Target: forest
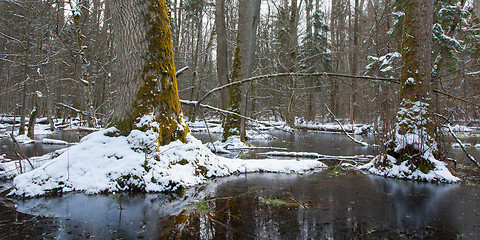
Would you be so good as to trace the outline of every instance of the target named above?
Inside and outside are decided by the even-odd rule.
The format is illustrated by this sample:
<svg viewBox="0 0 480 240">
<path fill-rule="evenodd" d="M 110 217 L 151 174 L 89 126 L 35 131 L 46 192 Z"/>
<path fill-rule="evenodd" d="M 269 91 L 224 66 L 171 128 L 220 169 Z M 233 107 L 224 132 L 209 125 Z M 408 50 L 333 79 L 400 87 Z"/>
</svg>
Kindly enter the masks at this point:
<svg viewBox="0 0 480 240">
<path fill-rule="evenodd" d="M 454 236 L 472 240 L 480 235 L 477 205 L 465 217 L 469 224 L 457 228 L 440 224 L 437 212 L 426 208 L 433 201 L 458 214 L 450 202 L 460 200 L 466 209 L 477 200 L 480 171 L 480 68 L 480 2 L 474 0 L 169 0 L 0 0 L 0 202 L 2 211 L 36 219 L 43 212 L 34 212 L 43 196 L 50 196 L 61 205 L 80 201 L 96 203 L 104 201 L 119 207 L 119 224 L 91 222 L 80 230 L 72 229 L 68 234 L 93 234 L 100 238 L 124 237 L 216 239 L 231 238 L 348 238 L 359 239 L 384 237 L 450 239 Z M 42 218 L 40 229 L 31 227 L 24 233 L 12 224 L 2 224 L 1 228 L 8 229 L 4 236 L 21 238 L 47 231 L 50 237 L 61 235 L 62 223 L 50 223 Z M 413 214 L 418 221 L 397 222 L 381 214 L 382 208 L 371 208 L 372 213 L 360 211 L 369 201 L 378 201 L 379 206 L 401 205 L 401 210 L 388 210 L 404 220 L 405 215 Z M 164 210 L 143 214 L 143 221 L 132 211 L 122 221 L 122 198 L 135 210 L 139 206 Z M 341 189 L 350 188 L 350 177 L 361 184 L 361 197 L 343 197 Z M 277 215 L 285 210 L 296 219 L 305 213 L 310 217 L 283 225 L 284 218 Z M 121 222 L 135 220 L 134 228 L 148 229 L 140 233 L 120 228 Z M 314 195 L 315 191 L 330 195 L 337 204 L 311 203 L 326 200 Z M 47 202 L 43 214 L 60 216 L 71 213 L 60 212 Z M 350 223 L 336 204 L 345 205 L 356 217 Z M 417 213 L 408 207 L 407 199 L 419 197 Z M 369 197 L 380 187 L 387 200 Z M 325 207 L 332 221 L 319 225 Z M 254 211 L 256 223 L 240 223 Z M 93 229 L 97 224 L 109 224 L 109 232 Z M 308 191 L 315 183 L 324 186 L 320 190 Z M 365 223 L 359 220 L 370 214 L 375 216 Z M 100 207 L 98 213 L 110 216 L 110 212 Z M 18 211 L 7 207 L 12 200 Z M 79 214 L 74 221 L 86 221 Z M 10 222 L 9 213 L 1 221 Z M 228 185 L 243 192 L 239 195 Z M 244 173 L 245 183 L 238 179 Z M 174 206 L 166 211 L 162 206 Z"/>
</svg>

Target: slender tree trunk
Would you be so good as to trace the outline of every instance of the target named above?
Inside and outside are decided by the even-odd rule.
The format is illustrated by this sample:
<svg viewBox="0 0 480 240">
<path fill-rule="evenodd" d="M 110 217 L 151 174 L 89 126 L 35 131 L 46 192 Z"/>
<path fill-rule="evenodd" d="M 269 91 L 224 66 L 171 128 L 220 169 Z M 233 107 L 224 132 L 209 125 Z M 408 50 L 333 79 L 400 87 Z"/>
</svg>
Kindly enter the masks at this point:
<svg viewBox="0 0 480 240">
<path fill-rule="evenodd" d="M 297 11 L 297 0 L 291 0 L 290 13 L 288 24 L 288 52 L 289 56 L 288 63 L 288 72 L 297 72 L 297 55 L 298 35 L 298 31 L 297 24 L 298 26 Z M 289 126 L 294 126 L 294 121 L 295 117 L 293 111 L 296 100 L 296 94 L 295 89 L 297 85 L 297 79 L 294 77 L 290 77 L 288 85 L 289 89 L 287 97 L 286 121 Z"/>
<path fill-rule="evenodd" d="M 41 97 L 41 93 L 37 91 L 34 97 L 34 107 L 31 113 L 30 112 L 29 122 L 27 130 L 27 135 L 30 139 L 34 139 L 35 135 L 35 126 L 37 115 L 38 115 L 39 103 Z"/>
<path fill-rule="evenodd" d="M 251 49 L 254 45 L 251 38 L 256 38 L 256 30 L 251 29 L 257 26 L 255 16 L 257 11 L 256 7 L 259 1 L 260 0 L 239 0 L 239 14 L 237 40 L 237 46 L 235 50 L 234 56 L 231 82 L 239 81 L 243 79 L 248 78 L 251 74 L 251 70 L 249 70 L 250 62 L 255 55 L 255 49 Z M 245 141 L 245 129 L 243 119 L 233 114 L 227 114 L 222 140 L 225 141 L 231 136 L 240 136 L 241 141 Z M 238 85 L 233 85 L 229 90 L 228 110 L 238 114 L 244 114 L 242 106 L 242 87 Z"/>
<path fill-rule="evenodd" d="M 26 89 L 26 81 L 28 80 L 28 76 L 27 79 L 23 80 L 25 81 L 22 85 L 22 96 L 20 112 L 20 122 L 19 131 L 19 135 L 21 135 L 25 134 L 25 125 L 26 119 L 25 121 L 26 115 L 26 96 L 27 98 Z"/>
<path fill-rule="evenodd" d="M 217 45 L 216 52 L 217 60 L 216 58 L 217 68 L 217 80 L 220 86 L 228 84 L 228 55 L 227 34 L 225 22 L 225 0 L 216 0 L 216 16 L 215 20 L 217 35 Z M 227 109 L 228 103 L 228 94 L 227 89 L 220 91 L 220 103 L 221 109 Z"/>
<path fill-rule="evenodd" d="M 81 81 L 85 86 L 86 106 L 87 118 L 87 122 L 89 127 L 93 127 L 94 125 L 93 93 L 92 92 L 93 86 L 93 82 L 89 75 L 88 69 L 90 64 L 87 58 L 86 52 L 87 46 L 85 43 L 85 34 L 87 34 L 86 28 L 86 23 L 89 18 L 89 9 L 88 11 L 89 1 L 87 0 L 82 0 L 79 4 L 77 11 L 75 11 L 73 17 L 75 29 L 77 36 L 77 45 L 79 49 L 79 55 L 78 66 L 80 74 L 79 77 Z"/>
<path fill-rule="evenodd" d="M 200 49 L 203 45 L 203 8 L 196 13 L 200 16 L 197 18 L 196 29 L 196 38 L 195 49 L 193 59 L 194 61 L 192 81 L 190 96 L 190 100 L 194 101 L 195 100 L 195 90 L 199 90 L 200 87 L 201 89 L 201 79 L 199 79 L 203 76 L 199 76 L 200 69 L 199 56 Z M 196 117 L 196 108 L 192 107 L 189 115 L 190 121 L 195 121 Z M 192 33 L 192 40 L 194 39 Z"/>
<path fill-rule="evenodd" d="M 358 59 L 360 47 L 358 46 L 359 24 L 359 14 L 360 16 L 359 10 L 360 12 L 359 5 L 359 0 L 355 0 L 354 11 L 354 16 L 353 37 L 351 67 L 351 74 L 353 75 L 357 75 L 357 71 Z M 356 106 L 356 102 L 357 82 L 352 80 L 351 84 L 350 107 L 350 122 L 353 126 L 355 120 Z"/>
<path fill-rule="evenodd" d="M 331 72 L 337 72 L 337 59 L 338 51 L 336 41 L 336 35 L 335 33 L 337 25 L 338 11 L 338 5 L 337 0 L 332 0 L 331 3 L 330 27 L 331 49 Z M 329 77 L 330 89 L 330 108 L 336 116 L 338 114 L 337 101 L 336 102 L 337 96 L 337 82 L 335 77 Z M 333 121 L 333 116 L 332 119 Z"/>
</svg>

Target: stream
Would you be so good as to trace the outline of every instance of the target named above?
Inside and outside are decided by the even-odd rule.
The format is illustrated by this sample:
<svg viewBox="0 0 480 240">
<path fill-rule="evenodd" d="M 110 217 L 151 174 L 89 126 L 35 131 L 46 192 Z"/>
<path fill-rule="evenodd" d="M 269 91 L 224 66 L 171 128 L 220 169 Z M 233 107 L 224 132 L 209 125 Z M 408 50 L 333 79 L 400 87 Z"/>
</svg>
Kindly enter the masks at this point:
<svg viewBox="0 0 480 240">
<path fill-rule="evenodd" d="M 81 238 L 122 239 L 480 239 L 480 187 L 461 184 L 434 184 L 402 181 L 348 171 L 338 174 L 326 169 L 300 175 L 263 173 L 245 174 L 211 180 L 206 184 L 188 189 L 178 195 L 162 194 L 131 194 L 89 195 L 81 193 L 72 193 L 57 197 L 44 197 L 31 199 L 15 200 L 19 212 L 36 215 L 57 217 L 53 232 L 40 238 L 76 239 Z M 290 151 L 315 152 L 330 155 L 345 155 L 374 154 L 373 149 L 356 145 L 343 135 L 317 132 L 295 133 L 274 132 L 275 140 L 254 140 L 248 141 L 257 146 L 285 147 Z M 204 133 L 195 133 L 203 141 L 209 141 L 212 137 Z M 480 158 L 478 152 L 473 148 L 474 157 Z M 369 143 L 375 140 L 371 137 L 364 137 Z M 219 135 L 212 135 L 213 141 Z"/>
</svg>

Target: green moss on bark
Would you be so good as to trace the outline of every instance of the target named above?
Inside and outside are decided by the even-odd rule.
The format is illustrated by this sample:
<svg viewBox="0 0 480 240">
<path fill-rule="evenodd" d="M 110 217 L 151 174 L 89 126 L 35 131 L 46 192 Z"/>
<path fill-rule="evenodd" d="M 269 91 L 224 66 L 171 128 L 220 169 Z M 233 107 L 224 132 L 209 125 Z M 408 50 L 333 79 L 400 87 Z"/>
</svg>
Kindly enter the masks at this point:
<svg viewBox="0 0 480 240">
<path fill-rule="evenodd" d="M 238 115 L 232 114 L 227 114 L 226 120 L 224 125 L 224 129 L 222 137 L 222 141 L 226 141 L 230 136 L 238 136 L 242 137 L 240 133 L 241 129 L 241 119 Z M 240 107 L 242 99 L 241 88 L 240 84 L 237 84 L 230 86 L 229 90 L 228 107 L 227 111 L 233 112 L 240 115 Z M 240 74 L 241 69 L 241 65 L 240 50 L 238 46 L 235 50 L 232 74 L 232 81 L 238 81 Z M 242 138 L 241 141 L 245 142 L 245 138 Z"/>
<path fill-rule="evenodd" d="M 142 82 L 133 105 L 134 109 L 132 115 L 129 117 L 117 122 L 116 126 L 122 134 L 128 133 L 133 129 L 137 129 L 136 125 L 141 117 L 153 113 L 154 117 L 154 121 L 158 123 L 158 127 L 148 127 L 159 134 L 158 146 L 166 145 L 173 141 L 180 140 L 184 143 L 189 129 L 183 118 L 183 114 L 179 100 L 173 55 L 173 44 L 168 5 L 165 0 L 148 0 L 148 7 L 146 15 L 147 27 L 146 38 L 148 42 L 148 50 L 146 56 L 147 61 L 143 68 L 141 75 Z M 144 126 L 139 129 L 145 131 Z"/>
</svg>

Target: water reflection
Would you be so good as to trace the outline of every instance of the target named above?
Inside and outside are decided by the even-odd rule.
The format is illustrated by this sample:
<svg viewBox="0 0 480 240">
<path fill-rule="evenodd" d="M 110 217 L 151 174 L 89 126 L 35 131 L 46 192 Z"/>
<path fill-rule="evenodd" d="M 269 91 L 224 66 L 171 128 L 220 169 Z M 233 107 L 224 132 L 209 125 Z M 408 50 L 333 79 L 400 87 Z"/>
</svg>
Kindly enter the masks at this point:
<svg viewBox="0 0 480 240">
<path fill-rule="evenodd" d="M 103 196 L 87 196 L 83 194 L 68 194 L 61 198 L 44 198 L 19 201 L 19 210 L 46 215 L 52 214 L 62 218 L 61 229 L 58 233 L 59 237 L 66 239 L 89 235 L 104 238 L 136 238 L 140 237 L 154 239 L 382 239 L 458 239 L 478 239 L 480 235 L 479 196 L 480 190 L 476 187 L 460 185 L 442 185 L 405 182 L 373 176 L 358 175 L 351 173 L 338 177 L 332 177 L 328 171 L 301 175 L 269 174 L 250 174 L 218 179 L 207 185 L 188 190 L 181 196 L 158 194 Z"/>
<path fill-rule="evenodd" d="M 65 145 L 61 145 L 43 144 L 41 139 L 45 138 L 61 140 L 65 141 L 69 143 L 75 143 L 79 142 L 81 138 L 88 133 L 82 133 L 71 131 L 57 131 L 50 134 L 39 134 L 35 135 L 36 143 L 24 144 L 19 144 L 23 154 L 27 157 L 41 156 L 59 149 L 67 147 Z M 17 154 L 18 150 L 17 148 L 9 137 L 0 138 L 0 154 L 6 154 L 6 158 L 15 160 L 20 158 Z"/>
</svg>

